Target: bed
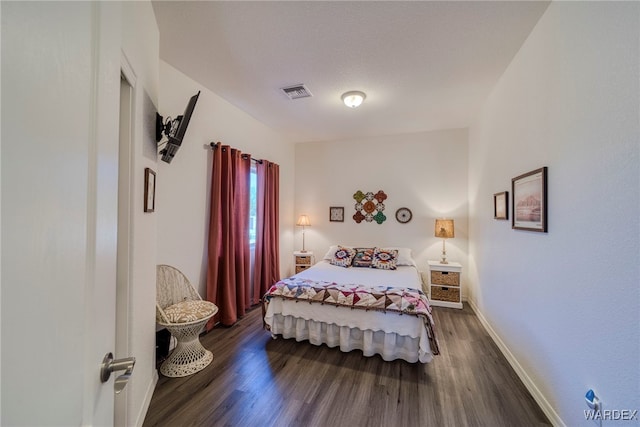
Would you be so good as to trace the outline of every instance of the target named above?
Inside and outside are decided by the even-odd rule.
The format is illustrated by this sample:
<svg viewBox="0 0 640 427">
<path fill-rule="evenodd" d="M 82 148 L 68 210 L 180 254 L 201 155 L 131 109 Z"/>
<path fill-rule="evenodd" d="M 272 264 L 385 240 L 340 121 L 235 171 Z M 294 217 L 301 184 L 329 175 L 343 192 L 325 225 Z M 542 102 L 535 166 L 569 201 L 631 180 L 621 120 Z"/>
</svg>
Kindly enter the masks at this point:
<svg viewBox="0 0 640 427">
<path fill-rule="evenodd" d="M 360 349 L 366 357 L 379 355 L 386 361 L 401 359 L 411 363 L 428 363 L 439 353 L 431 310 L 428 300 L 422 291 L 421 277 L 411 256 L 410 250 L 405 248 L 353 248 L 336 245 L 330 248 L 322 260 L 310 268 L 274 284 L 263 297 L 264 326 L 274 337 L 293 338 L 300 342 L 306 340 L 313 344 L 339 348 L 344 352 Z M 382 251 L 382 266 L 376 261 Z"/>
</svg>

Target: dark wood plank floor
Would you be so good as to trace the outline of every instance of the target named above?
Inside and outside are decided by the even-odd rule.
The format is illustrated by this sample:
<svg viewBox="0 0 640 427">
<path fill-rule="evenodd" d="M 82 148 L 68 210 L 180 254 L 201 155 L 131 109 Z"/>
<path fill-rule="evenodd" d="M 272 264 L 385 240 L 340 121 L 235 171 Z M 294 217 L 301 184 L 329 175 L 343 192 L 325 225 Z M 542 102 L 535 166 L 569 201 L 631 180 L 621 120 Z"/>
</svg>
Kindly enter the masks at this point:
<svg viewBox="0 0 640 427">
<path fill-rule="evenodd" d="M 282 339 L 272 340 L 269 332 L 262 330 L 261 309 L 254 309 L 232 327 L 217 327 L 201 338 L 203 345 L 214 352 L 214 361 L 201 372 L 187 378 L 168 378 L 161 376 L 152 399 L 144 426 L 443 426 L 536 426 L 551 425 L 543 413 L 483 328 L 471 308 L 461 310 L 433 307 L 441 353 L 431 364 L 412 364 L 402 361 L 385 362 L 379 356 L 364 358 L 359 350 L 343 354 L 339 349 Z"/>
</svg>

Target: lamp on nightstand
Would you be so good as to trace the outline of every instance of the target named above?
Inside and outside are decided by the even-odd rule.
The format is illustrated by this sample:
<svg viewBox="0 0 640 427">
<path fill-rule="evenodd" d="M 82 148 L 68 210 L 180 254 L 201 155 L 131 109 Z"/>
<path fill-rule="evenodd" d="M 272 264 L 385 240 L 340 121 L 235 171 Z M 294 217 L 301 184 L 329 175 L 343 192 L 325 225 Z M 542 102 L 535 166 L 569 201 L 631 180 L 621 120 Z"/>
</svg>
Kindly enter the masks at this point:
<svg viewBox="0 0 640 427">
<path fill-rule="evenodd" d="M 303 215 L 300 215 L 296 223 L 297 226 L 302 226 L 302 230 L 303 242 L 302 251 L 300 252 L 307 252 L 305 249 L 305 227 L 307 226 L 311 226 L 309 218 L 306 214 L 301 214 Z"/>
<path fill-rule="evenodd" d="M 454 223 L 453 219 L 436 219 L 435 224 L 435 237 L 441 238 L 443 239 L 442 258 L 440 263 L 444 264 L 448 264 L 448 261 L 446 259 L 446 255 L 445 242 L 447 238 L 451 238 L 455 237 L 454 230 Z"/>
</svg>

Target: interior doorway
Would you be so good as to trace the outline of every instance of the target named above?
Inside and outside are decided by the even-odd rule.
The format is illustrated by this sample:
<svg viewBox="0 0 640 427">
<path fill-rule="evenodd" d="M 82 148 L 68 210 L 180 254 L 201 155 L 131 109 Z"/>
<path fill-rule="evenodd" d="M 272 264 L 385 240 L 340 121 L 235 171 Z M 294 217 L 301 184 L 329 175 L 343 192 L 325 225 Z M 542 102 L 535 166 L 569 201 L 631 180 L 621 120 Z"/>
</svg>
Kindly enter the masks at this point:
<svg viewBox="0 0 640 427">
<path fill-rule="evenodd" d="M 121 358 L 130 356 L 130 291 L 131 269 L 131 233 L 132 213 L 131 209 L 132 187 L 132 175 L 131 171 L 133 138 L 134 108 L 134 86 L 135 78 L 132 72 L 124 69 L 121 71 L 120 86 L 119 146 L 118 179 L 118 216 L 117 239 L 117 271 L 116 300 L 116 335 L 115 358 Z M 130 425 L 128 411 L 129 387 L 125 387 L 121 393 L 115 395 L 114 416 L 115 425 Z"/>
</svg>

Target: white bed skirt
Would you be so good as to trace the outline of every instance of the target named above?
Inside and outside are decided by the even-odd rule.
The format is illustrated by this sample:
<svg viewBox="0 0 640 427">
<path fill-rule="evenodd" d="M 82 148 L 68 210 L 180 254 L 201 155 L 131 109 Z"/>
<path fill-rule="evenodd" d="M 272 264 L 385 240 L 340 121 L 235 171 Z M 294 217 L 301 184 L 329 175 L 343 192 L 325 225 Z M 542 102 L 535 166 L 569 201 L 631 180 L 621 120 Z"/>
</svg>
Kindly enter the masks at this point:
<svg viewBox="0 0 640 427">
<path fill-rule="evenodd" d="M 341 351 L 348 352 L 358 349 L 363 351 L 364 356 L 370 357 L 379 354 L 386 361 L 401 359 L 411 363 L 419 362 L 424 363 L 430 362 L 434 358 L 427 344 L 425 348 L 423 339 L 380 330 L 361 329 L 353 326 L 340 326 L 333 323 L 329 323 L 292 316 L 273 313 L 268 319 L 267 323 L 270 327 L 272 334 L 281 335 L 285 338 L 295 338 L 297 342 L 306 340 L 315 345 L 320 345 L 324 344 L 330 347 L 339 347 Z"/>
</svg>

